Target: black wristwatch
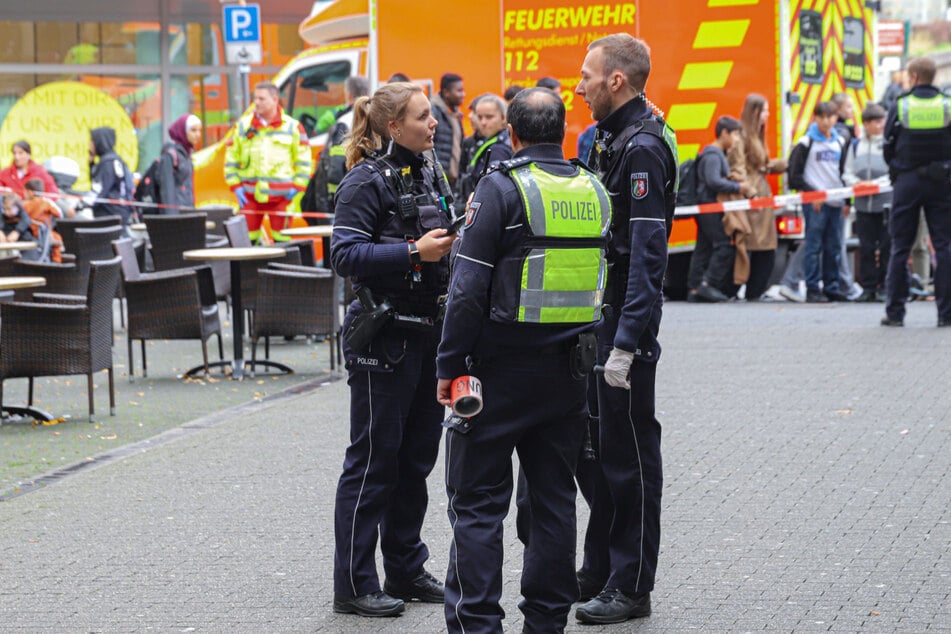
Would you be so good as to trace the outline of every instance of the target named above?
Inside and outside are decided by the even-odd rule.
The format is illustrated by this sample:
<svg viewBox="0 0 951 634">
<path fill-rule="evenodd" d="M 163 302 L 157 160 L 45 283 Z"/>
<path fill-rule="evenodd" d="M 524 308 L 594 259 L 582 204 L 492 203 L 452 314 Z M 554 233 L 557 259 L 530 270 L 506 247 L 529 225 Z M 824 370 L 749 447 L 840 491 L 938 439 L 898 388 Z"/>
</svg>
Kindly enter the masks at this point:
<svg viewBox="0 0 951 634">
<path fill-rule="evenodd" d="M 410 261 L 413 266 L 419 266 L 423 263 L 416 242 L 412 240 L 408 242 Z"/>
</svg>

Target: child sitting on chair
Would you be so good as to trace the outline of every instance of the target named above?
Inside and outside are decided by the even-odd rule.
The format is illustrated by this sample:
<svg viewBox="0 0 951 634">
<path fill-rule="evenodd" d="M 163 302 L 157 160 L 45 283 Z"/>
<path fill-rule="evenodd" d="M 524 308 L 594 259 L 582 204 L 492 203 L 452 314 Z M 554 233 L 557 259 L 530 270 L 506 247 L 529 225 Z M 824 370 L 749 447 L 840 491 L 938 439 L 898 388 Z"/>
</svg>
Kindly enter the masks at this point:
<svg viewBox="0 0 951 634">
<path fill-rule="evenodd" d="M 49 228 L 48 237 L 51 241 L 50 260 L 58 263 L 62 263 L 62 237 L 52 229 L 56 219 L 63 217 L 63 211 L 49 199 L 42 196 L 44 189 L 44 182 L 39 179 L 30 179 L 24 183 L 25 197 L 24 208 L 32 222 L 31 228 L 34 238 L 40 238 L 39 222 Z"/>
</svg>

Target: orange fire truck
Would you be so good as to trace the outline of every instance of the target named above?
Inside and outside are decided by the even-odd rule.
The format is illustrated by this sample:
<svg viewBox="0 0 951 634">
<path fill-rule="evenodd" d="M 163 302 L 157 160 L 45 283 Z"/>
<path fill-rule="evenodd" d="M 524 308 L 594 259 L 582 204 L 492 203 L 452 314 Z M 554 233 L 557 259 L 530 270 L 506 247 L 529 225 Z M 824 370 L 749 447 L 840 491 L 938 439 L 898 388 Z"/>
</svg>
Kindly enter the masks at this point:
<svg viewBox="0 0 951 634">
<path fill-rule="evenodd" d="M 316 122 L 325 111 L 343 104 L 342 82 L 354 73 L 368 76 L 374 86 L 399 71 L 432 89 L 445 71 L 461 74 L 469 98 L 485 92 L 501 93 L 512 84 L 530 86 L 546 75 L 561 81 L 568 118 L 566 156 L 576 156 L 576 138 L 591 122 L 589 110 L 573 92 L 587 44 L 603 35 L 624 30 L 651 45 L 653 66 L 647 89 L 648 96 L 666 112 L 667 120 L 677 132 L 681 162 L 696 155 L 703 145 L 712 141 L 715 119 L 724 114 L 738 116 L 747 93 L 765 94 L 775 114 L 768 126 L 768 143 L 773 155 L 784 155 L 808 126 L 815 103 L 843 90 L 851 95 L 859 111 L 873 95 L 875 13 L 861 0 L 741 0 L 598 2 L 587 0 L 456 0 L 450 3 L 404 2 L 397 0 L 333 0 L 316 2 L 313 11 L 300 25 L 300 35 L 313 46 L 299 54 L 275 77 L 285 108 L 310 131 L 315 152 L 326 140 Z M 196 155 L 196 190 L 200 204 L 234 203 L 222 177 L 223 146 L 217 144 Z M 692 218 L 677 219 L 670 241 L 669 292 L 676 295 L 684 291 L 687 264 L 697 232 Z M 795 209 L 776 213 L 781 238 L 799 237 L 803 225 Z M 783 241 L 776 261 L 785 262 L 788 242 Z"/>
</svg>

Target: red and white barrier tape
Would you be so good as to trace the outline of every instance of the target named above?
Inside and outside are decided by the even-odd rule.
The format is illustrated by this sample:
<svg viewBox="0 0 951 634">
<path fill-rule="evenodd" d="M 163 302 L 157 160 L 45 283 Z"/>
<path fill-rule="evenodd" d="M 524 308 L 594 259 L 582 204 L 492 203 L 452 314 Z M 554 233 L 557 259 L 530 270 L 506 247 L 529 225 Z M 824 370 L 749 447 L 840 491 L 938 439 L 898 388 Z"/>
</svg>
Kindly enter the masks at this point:
<svg viewBox="0 0 951 634">
<path fill-rule="evenodd" d="M 54 201 L 58 199 L 76 200 L 87 206 L 91 206 L 96 203 L 122 205 L 143 209 L 164 209 L 196 211 L 201 211 L 201 208 L 178 205 L 155 203 L 148 203 L 118 199 L 90 197 L 75 194 L 53 193 L 41 193 L 37 195 Z M 270 214 L 278 216 L 324 218 L 333 218 L 333 214 L 324 212 L 304 212 L 268 211 L 244 209 L 239 209 L 240 213 L 255 214 Z M 0 193 L 16 193 L 13 189 L 0 185 Z"/>
<path fill-rule="evenodd" d="M 715 213 L 729 211 L 737 211 L 768 208 L 782 208 L 792 204 L 819 203 L 830 200 L 840 200 L 853 197 L 863 197 L 892 191 L 892 185 L 866 184 L 861 184 L 851 187 L 847 187 L 818 191 L 809 191 L 785 195 L 737 200 L 676 207 L 675 212 L 675 217 L 691 216 L 704 213 Z"/>
</svg>

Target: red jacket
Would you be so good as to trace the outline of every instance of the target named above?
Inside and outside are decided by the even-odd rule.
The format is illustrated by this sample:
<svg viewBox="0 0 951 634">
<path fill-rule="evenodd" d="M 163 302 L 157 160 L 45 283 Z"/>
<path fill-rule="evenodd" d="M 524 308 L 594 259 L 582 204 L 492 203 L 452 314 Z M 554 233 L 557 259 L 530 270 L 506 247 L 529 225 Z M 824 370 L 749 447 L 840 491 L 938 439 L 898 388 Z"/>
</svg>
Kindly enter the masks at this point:
<svg viewBox="0 0 951 634">
<path fill-rule="evenodd" d="M 44 183 L 44 189 L 45 193 L 59 193 L 59 190 L 50 174 L 40 165 L 31 160 L 28 163 L 26 172 L 21 179 L 14 163 L 0 172 L 0 186 L 10 187 L 21 199 L 24 195 L 24 183 L 29 180 L 36 178 L 41 179 Z"/>
</svg>

